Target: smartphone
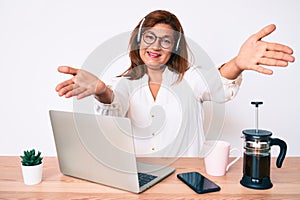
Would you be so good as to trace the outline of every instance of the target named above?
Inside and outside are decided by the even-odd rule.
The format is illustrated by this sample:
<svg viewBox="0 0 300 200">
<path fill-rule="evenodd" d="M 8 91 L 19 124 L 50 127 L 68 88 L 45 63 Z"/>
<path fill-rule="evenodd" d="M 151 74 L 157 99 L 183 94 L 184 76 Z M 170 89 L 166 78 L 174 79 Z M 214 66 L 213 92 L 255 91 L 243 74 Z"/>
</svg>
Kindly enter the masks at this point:
<svg viewBox="0 0 300 200">
<path fill-rule="evenodd" d="M 192 189 L 199 194 L 203 194 L 204 193 L 220 191 L 221 188 L 216 184 L 201 174 L 197 172 L 189 172 L 185 173 L 177 174 L 177 178 L 178 178 L 186 184 Z"/>
</svg>

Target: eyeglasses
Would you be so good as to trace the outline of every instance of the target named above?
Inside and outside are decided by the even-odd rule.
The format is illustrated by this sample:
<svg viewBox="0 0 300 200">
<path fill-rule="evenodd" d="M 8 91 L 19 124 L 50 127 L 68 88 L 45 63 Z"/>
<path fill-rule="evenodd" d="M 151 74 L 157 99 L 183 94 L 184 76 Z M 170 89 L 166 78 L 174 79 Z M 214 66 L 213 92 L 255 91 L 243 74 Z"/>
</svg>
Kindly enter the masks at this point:
<svg viewBox="0 0 300 200">
<path fill-rule="evenodd" d="M 173 39 L 169 36 L 160 37 L 156 36 L 153 32 L 149 31 L 143 33 L 143 40 L 146 44 L 150 46 L 152 44 L 156 42 L 157 38 L 159 38 L 159 43 L 162 48 L 167 49 L 171 48 L 174 43 Z"/>
</svg>

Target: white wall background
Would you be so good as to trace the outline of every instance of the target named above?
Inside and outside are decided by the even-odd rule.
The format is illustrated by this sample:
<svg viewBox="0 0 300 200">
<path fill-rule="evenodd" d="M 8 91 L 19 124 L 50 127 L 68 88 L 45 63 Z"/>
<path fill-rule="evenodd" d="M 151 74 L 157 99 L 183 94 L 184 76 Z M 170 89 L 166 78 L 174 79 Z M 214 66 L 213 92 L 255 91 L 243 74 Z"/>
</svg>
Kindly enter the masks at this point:
<svg viewBox="0 0 300 200">
<path fill-rule="evenodd" d="M 1 96 L 0 111 L 1 126 L 0 155 L 20 155 L 23 149 L 36 148 L 42 151 L 44 155 L 56 155 L 48 113 L 48 109 L 65 110 L 72 110 L 73 103 L 72 99 L 59 98 L 54 89 L 56 84 L 68 77 L 57 72 L 57 65 L 68 65 L 76 67 L 81 66 L 89 54 L 104 41 L 120 33 L 131 30 L 135 27 L 139 20 L 152 10 L 159 9 L 165 9 L 174 13 L 181 21 L 187 36 L 197 42 L 208 54 L 216 65 L 223 63 L 236 55 L 241 44 L 249 36 L 268 24 L 273 23 L 277 25 L 277 31 L 265 39 L 284 43 L 293 47 L 297 61 L 285 69 L 275 69 L 274 75 L 267 76 L 252 72 L 244 72 L 244 80 L 239 94 L 234 100 L 226 104 L 226 118 L 222 135 L 222 139 L 229 141 L 235 146 L 242 148 L 241 130 L 248 128 L 254 128 L 254 108 L 250 105 L 250 101 L 259 99 L 264 101 L 264 105 L 260 109 L 260 127 L 272 131 L 275 137 L 283 138 L 288 144 L 288 156 L 300 155 L 300 148 L 298 144 L 300 115 L 299 96 L 299 57 L 300 45 L 299 39 L 300 31 L 300 2 L 296 0 L 252 0 L 247 1 L 233 0 L 219 1 L 215 0 L 197 1 L 176 0 L 168 1 L 155 0 L 151 1 L 137 0 L 123 1 L 71 0 L 67 1 L 51 0 L 0 0 L 0 72 Z"/>
</svg>

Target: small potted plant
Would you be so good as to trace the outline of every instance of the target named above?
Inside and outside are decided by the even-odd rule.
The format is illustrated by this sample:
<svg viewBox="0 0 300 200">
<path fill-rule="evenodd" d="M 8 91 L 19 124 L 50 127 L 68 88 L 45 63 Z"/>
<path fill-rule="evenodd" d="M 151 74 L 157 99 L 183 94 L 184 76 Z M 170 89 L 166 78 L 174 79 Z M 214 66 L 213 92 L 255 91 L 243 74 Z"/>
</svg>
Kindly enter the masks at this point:
<svg viewBox="0 0 300 200">
<path fill-rule="evenodd" d="M 25 153 L 21 156 L 22 171 L 24 183 L 27 185 L 32 185 L 40 183 L 42 179 L 42 173 L 43 165 L 42 161 L 43 157 L 41 157 L 41 153 L 42 152 L 38 151 L 37 155 L 35 149 L 29 150 L 23 152 Z"/>
</svg>

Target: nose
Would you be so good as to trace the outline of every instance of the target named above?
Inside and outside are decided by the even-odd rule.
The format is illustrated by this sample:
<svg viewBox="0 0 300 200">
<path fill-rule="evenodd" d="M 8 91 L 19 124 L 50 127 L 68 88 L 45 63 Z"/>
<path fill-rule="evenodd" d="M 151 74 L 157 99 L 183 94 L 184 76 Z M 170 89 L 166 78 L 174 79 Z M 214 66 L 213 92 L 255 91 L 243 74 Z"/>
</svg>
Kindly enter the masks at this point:
<svg viewBox="0 0 300 200">
<path fill-rule="evenodd" d="M 161 49 L 160 40 L 158 37 L 151 45 L 152 48 L 156 50 L 160 50 Z"/>
</svg>

